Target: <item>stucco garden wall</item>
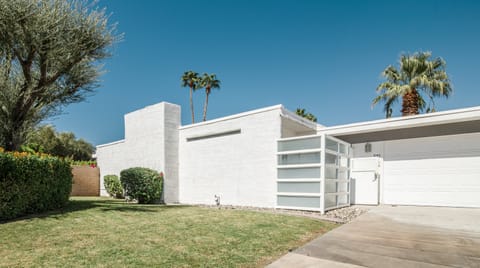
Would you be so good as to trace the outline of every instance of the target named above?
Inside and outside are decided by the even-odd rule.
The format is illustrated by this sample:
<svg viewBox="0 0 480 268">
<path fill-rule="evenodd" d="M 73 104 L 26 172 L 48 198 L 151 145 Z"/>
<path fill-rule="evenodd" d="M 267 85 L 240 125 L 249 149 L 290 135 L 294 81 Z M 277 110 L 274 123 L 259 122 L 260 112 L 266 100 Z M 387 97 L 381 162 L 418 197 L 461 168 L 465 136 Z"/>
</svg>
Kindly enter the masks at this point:
<svg viewBox="0 0 480 268">
<path fill-rule="evenodd" d="M 85 166 L 73 166 L 72 168 L 73 178 L 73 182 L 72 187 L 71 196 L 100 196 L 100 172 L 97 167 Z"/>
</svg>

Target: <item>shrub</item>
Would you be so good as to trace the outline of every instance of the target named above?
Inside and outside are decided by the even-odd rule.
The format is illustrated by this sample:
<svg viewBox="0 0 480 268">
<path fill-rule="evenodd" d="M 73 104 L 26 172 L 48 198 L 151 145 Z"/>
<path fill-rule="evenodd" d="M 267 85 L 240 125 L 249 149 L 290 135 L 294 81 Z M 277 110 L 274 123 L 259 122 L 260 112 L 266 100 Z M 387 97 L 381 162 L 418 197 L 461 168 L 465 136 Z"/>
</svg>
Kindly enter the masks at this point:
<svg viewBox="0 0 480 268">
<path fill-rule="evenodd" d="M 0 220 L 11 219 L 23 215 L 42 212 L 63 207 L 68 203 L 70 193 L 72 186 L 72 174 L 70 164 L 66 161 L 52 156 L 41 154 L 31 154 L 24 152 L 4 152 L 0 149 Z"/>
<path fill-rule="evenodd" d="M 104 185 L 106 190 L 109 194 L 111 197 L 118 198 L 123 198 L 123 188 L 117 175 L 105 175 L 104 178 Z"/>
<path fill-rule="evenodd" d="M 123 187 L 125 191 L 125 195 L 131 198 L 135 199 L 141 204 L 148 203 L 152 203 L 159 202 L 161 197 L 162 192 L 162 188 L 163 176 L 156 171 L 151 169 L 138 167 L 134 167 L 121 171 L 120 176 L 120 180 Z"/>
</svg>

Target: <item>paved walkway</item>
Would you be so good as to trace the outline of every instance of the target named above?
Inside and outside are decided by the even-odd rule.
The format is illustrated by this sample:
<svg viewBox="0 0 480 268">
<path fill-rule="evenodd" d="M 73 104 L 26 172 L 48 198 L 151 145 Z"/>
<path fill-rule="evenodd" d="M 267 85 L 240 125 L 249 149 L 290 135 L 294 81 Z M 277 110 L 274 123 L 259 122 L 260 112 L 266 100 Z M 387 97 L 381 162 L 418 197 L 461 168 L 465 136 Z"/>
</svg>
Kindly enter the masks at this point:
<svg viewBox="0 0 480 268">
<path fill-rule="evenodd" d="M 337 228 L 302 247 L 284 256 L 267 267 L 271 268 L 284 267 L 383 267 L 480 267 L 480 209 L 399 206 L 399 207 L 384 206 L 375 208 L 351 222 Z"/>
</svg>

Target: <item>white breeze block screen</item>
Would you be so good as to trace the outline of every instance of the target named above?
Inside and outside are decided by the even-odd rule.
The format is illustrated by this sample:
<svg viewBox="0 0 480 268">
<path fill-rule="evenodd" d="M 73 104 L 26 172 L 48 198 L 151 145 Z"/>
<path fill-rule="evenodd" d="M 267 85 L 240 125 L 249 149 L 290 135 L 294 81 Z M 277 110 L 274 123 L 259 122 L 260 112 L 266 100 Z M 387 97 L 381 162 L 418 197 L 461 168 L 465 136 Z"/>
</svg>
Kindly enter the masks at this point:
<svg viewBox="0 0 480 268">
<path fill-rule="evenodd" d="M 277 153 L 277 208 L 295 209 L 304 210 L 318 211 L 322 213 L 329 210 L 350 205 L 350 144 L 329 136 L 323 135 L 315 135 L 282 139 L 278 140 Z"/>
</svg>

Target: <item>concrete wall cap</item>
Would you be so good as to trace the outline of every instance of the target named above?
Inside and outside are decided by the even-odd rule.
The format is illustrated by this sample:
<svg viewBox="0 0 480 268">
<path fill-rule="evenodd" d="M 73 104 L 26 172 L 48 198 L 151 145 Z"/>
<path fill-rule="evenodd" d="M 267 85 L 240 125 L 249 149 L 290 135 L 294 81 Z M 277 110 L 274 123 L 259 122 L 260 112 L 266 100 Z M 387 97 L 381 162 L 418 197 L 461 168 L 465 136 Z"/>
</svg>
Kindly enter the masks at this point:
<svg viewBox="0 0 480 268">
<path fill-rule="evenodd" d="M 96 148 L 99 148 L 111 146 L 118 144 L 123 143 L 126 141 L 123 139 L 121 140 L 120 140 L 104 144 L 97 145 Z"/>
</svg>

